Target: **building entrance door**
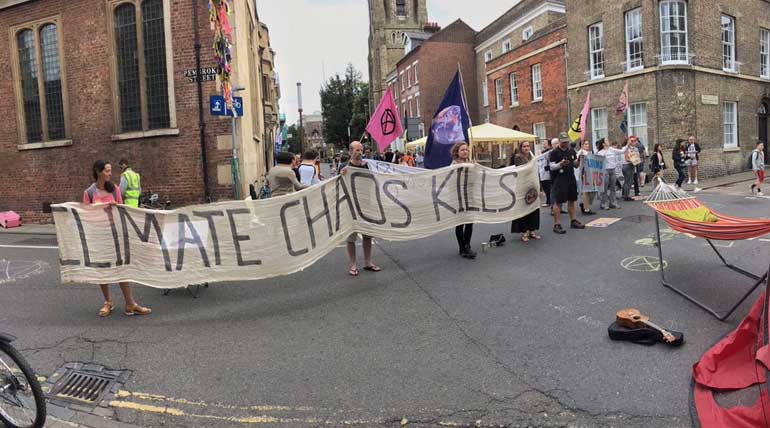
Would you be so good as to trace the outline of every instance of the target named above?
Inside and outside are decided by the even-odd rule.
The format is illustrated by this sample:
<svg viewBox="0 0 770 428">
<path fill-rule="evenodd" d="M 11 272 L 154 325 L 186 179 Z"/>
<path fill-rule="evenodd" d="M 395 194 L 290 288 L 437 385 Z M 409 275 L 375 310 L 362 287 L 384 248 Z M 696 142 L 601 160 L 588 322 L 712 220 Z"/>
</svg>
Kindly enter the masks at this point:
<svg viewBox="0 0 770 428">
<path fill-rule="evenodd" d="M 764 151 L 765 159 L 768 159 L 768 112 L 769 108 L 767 102 L 762 102 L 758 110 L 758 141 L 764 143 Z"/>
</svg>

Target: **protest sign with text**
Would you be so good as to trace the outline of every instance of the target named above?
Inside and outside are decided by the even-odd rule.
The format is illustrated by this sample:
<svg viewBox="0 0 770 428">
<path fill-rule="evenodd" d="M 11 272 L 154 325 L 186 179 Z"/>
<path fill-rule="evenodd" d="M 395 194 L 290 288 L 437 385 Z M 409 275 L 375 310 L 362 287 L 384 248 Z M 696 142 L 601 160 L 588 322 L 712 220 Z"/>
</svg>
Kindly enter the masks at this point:
<svg viewBox="0 0 770 428">
<path fill-rule="evenodd" d="M 499 223 L 522 217 L 539 207 L 539 183 L 535 161 L 526 165 L 495 170 L 474 164 L 457 165 L 437 170 L 419 170 L 409 173 L 382 174 L 363 169 L 349 168 L 344 176 L 339 176 L 293 194 L 264 200 L 224 202 L 186 207 L 170 211 L 147 210 L 118 205 L 87 205 L 68 203 L 53 206 L 60 256 L 62 282 L 103 283 L 130 281 L 161 288 L 172 288 L 194 283 L 253 280 L 289 274 L 306 268 L 343 243 L 351 233 L 359 232 L 383 239 L 399 241 L 419 239 L 464 223 Z"/>
<path fill-rule="evenodd" d="M 604 182 L 604 167 L 605 157 L 592 154 L 584 154 L 581 159 L 581 188 L 583 192 L 600 192 L 603 190 Z"/>
</svg>

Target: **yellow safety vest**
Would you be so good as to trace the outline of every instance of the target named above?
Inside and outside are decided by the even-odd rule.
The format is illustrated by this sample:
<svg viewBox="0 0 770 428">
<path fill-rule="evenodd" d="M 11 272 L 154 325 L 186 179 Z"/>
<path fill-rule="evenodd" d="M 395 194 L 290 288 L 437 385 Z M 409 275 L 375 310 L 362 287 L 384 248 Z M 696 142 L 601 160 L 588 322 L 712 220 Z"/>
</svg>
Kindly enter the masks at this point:
<svg viewBox="0 0 770 428">
<path fill-rule="evenodd" d="M 140 187 L 140 175 L 128 167 L 123 173 L 123 177 L 126 179 L 127 185 L 125 192 L 123 196 L 123 203 L 128 206 L 135 207 L 139 207 Z"/>
</svg>

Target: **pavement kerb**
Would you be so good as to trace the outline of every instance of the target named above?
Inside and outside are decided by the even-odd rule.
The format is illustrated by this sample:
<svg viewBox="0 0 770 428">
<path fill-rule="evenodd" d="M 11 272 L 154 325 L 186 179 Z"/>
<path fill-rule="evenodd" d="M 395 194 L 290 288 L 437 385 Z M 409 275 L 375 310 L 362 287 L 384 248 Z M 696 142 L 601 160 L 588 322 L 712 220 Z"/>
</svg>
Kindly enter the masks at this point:
<svg viewBox="0 0 770 428">
<path fill-rule="evenodd" d="M 702 190 L 713 188 L 726 186 L 738 183 L 751 181 L 755 178 L 751 172 L 744 172 L 736 174 L 704 180 L 697 187 Z M 56 235 L 54 224 L 26 224 L 19 227 L 8 229 L 0 228 L 0 234 L 38 235 Z"/>
</svg>

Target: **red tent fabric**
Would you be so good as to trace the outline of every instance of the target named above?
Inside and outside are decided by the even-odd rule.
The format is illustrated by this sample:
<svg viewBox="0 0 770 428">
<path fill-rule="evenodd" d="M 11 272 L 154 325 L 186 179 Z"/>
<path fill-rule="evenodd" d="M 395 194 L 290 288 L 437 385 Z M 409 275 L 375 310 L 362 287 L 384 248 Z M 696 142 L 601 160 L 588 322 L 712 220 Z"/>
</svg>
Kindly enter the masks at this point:
<svg viewBox="0 0 770 428">
<path fill-rule="evenodd" d="M 693 397 L 698 418 L 702 428 L 753 428 L 770 426 L 770 398 L 767 387 L 767 370 L 770 365 L 770 348 L 767 344 L 767 290 L 760 295 L 749 313 L 739 326 L 705 353 L 693 367 L 694 391 Z M 751 407 L 742 407 L 724 408 L 716 402 L 713 395 L 715 391 L 739 390 L 751 387 L 761 391 L 756 402 Z"/>
</svg>

